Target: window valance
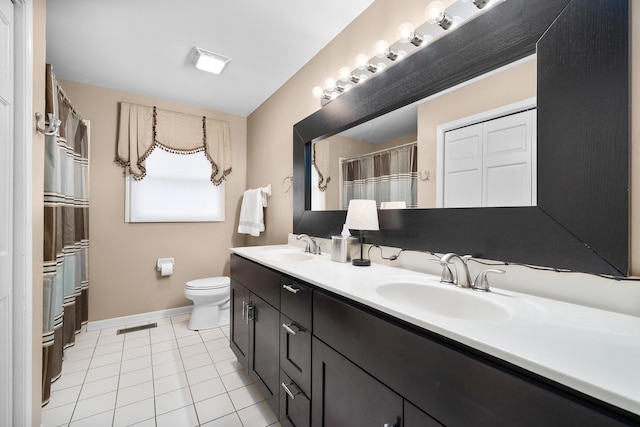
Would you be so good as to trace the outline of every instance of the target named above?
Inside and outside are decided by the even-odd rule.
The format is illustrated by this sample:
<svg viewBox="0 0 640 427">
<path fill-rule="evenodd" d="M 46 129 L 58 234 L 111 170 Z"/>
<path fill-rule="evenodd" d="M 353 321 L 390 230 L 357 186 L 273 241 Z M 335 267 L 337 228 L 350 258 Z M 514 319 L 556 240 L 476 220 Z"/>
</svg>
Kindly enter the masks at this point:
<svg viewBox="0 0 640 427">
<path fill-rule="evenodd" d="M 117 162 L 128 169 L 134 178 L 138 180 L 143 179 L 146 174 L 144 161 L 156 147 L 178 154 L 192 154 L 203 150 L 212 167 L 211 180 L 217 186 L 232 172 L 231 163 L 230 135 L 228 122 L 216 120 L 202 116 L 190 115 L 147 106 L 121 102 L 120 109 L 119 133 L 117 147 Z"/>
</svg>

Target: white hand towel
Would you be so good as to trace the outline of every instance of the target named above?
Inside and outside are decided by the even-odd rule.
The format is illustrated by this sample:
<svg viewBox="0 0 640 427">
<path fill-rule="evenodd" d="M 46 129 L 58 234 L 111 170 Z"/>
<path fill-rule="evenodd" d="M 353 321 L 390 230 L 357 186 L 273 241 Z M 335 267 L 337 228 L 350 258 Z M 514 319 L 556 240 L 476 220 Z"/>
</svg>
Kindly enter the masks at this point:
<svg viewBox="0 0 640 427">
<path fill-rule="evenodd" d="M 262 187 L 257 189 L 250 189 L 245 191 L 241 208 L 239 220 L 238 233 L 249 234 L 256 237 L 264 230 L 263 213 L 263 191 Z"/>
</svg>

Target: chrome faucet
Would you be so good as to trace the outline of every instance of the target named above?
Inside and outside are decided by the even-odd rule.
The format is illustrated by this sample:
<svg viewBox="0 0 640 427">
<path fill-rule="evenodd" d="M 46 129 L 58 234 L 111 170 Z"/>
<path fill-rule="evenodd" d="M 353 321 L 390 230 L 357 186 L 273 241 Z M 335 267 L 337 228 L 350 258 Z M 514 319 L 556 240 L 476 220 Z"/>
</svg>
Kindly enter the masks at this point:
<svg viewBox="0 0 640 427">
<path fill-rule="evenodd" d="M 453 253 L 447 253 L 441 257 L 440 262 L 443 267 L 447 267 L 448 264 L 453 264 L 454 266 L 452 283 L 463 288 L 469 288 L 472 284 L 467 264 L 467 261 L 473 256 L 469 255 L 463 256 Z"/>
<path fill-rule="evenodd" d="M 305 252 L 320 255 L 321 253 L 320 247 L 317 243 L 314 237 L 308 236 L 308 235 L 303 233 L 303 234 L 298 235 L 296 238 L 297 240 L 306 239 L 305 244 L 306 242 L 305 251 Z"/>
</svg>

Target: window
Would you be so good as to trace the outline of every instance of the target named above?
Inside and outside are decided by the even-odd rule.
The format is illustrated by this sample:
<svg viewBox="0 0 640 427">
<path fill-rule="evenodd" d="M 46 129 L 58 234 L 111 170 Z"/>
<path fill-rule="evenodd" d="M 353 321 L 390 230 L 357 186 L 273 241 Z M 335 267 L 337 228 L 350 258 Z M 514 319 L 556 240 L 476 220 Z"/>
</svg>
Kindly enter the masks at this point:
<svg viewBox="0 0 640 427">
<path fill-rule="evenodd" d="M 205 156 L 204 150 L 191 154 L 174 154 L 157 147 L 146 159 L 146 167 L 147 175 L 141 180 L 136 180 L 127 172 L 126 181 L 125 222 L 203 222 L 224 221 L 225 206 L 224 201 L 224 182 L 216 186 L 210 181 L 211 173 L 211 164 Z"/>
</svg>

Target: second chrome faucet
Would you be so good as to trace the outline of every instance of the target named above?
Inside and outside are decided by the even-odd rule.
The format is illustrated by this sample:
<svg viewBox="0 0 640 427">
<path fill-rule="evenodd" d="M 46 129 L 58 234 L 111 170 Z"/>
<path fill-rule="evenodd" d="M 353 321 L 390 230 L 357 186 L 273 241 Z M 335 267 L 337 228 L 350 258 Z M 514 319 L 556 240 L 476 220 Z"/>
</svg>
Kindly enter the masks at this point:
<svg viewBox="0 0 640 427">
<path fill-rule="evenodd" d="M 447 253 L 440 258 L 439 262 L 443 268 L 443 272 L 441 282 L 446 283 L 451 283 L 463 288 L 472 288 L 476 290 L 488 292 L 490 291 L 487 274 L 491 273 L 500 274 L 504 274 L 506 270 L 492 269 L 484 270 L 477 275 L 476 279 L 472 282 L 467 263 L 472 257 L 471 255 L 461 256 L 455 253 Z M 448 268 L 452 263 L 454 267 L 453 272 Z"/>
</svg>

